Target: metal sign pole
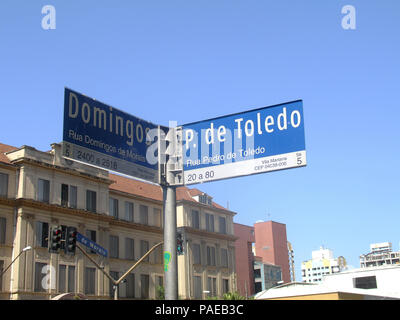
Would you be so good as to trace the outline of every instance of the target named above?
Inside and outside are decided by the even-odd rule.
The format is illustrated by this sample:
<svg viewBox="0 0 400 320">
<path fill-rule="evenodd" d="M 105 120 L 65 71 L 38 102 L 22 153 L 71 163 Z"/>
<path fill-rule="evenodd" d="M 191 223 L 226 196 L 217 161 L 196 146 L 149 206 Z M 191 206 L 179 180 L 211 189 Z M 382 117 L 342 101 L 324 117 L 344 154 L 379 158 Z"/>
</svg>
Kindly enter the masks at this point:
<svg viewBox="0 0 400 320">
<path fill-rule="evenodd" d="M 164 218 L 164 268 L 165 290 L 165 300 L 177 300 L 178 296 L 178 285 L 177 254 L 176 231 L 177 227 L 176 220 L 176 188 L 173 186 L 163 186 L 163 196 Z"/>
<path fill-rule="evenodd" d="M 177 229 L 176 206 L 176 186 L 182 182 L 183 167 L 181 162 L 182 157 L 181 152 L 181 130 L 176 128 L 170 128 L 164 140 L 168 143 L 168 147 L 164 144 L 165 149 L 161 146 L 159 153 L 165 155 L 165 168 L 164 175 L 165 179 L 161 179 L 162 183 L 163 193 L 164 223 L 164 269 L 165 291 L 165 300 L 178 300 L 178 274 L 177 251 Z"/>
</svg>

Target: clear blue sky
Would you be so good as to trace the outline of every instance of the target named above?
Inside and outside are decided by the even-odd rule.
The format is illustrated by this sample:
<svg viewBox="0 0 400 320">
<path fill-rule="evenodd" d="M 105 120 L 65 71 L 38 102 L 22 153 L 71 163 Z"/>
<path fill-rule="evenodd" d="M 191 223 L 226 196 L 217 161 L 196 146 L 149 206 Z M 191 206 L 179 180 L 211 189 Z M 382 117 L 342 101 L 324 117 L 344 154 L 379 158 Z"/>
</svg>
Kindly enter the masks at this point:
<svg viewBox="0 0 400 320">
<path fill-rule="evenodd" d="M 237 212 L 235 222 L 251 225 L 258 220 L 272 220 L 286 224 L 288 237 L 294 246 L 298 275 L 301 262 L 311 257 L 311 252 L 323 245 L 333 250 L 336 256 L 343 255 L 351 266 L 359 267 L 358 255 L 368 252 L 370 243 L 391 241 L 397 251 L 399 242 L 400 154 L 399 117 L 400 67 L 399 56 L 400 4 L 399 0 L 365 1 L 357 0 L 335 1 L 307 0 L 301 1 L 285 0 L 151 1 L 1 0 L 0 5 L 0 98 L 1 117 L 0 142 L 16 146 L 30 145 L 40 150 L 50 150 L 50 143 L 62 141 L 63 94 L 65 86 L 144 119 L 166 126 L 171 119 L 182 124 L 303 98 L 308 167 L 203 184 L 196 186 L 213 196 L 215 201 Z M 49 4 L 56 8 L 56 30 L 42 30 L 42 7 Z M 356 8 L 356 30 L 344 30 L 341 25 L 343 6 L 349 4 Z"/>
</svg>

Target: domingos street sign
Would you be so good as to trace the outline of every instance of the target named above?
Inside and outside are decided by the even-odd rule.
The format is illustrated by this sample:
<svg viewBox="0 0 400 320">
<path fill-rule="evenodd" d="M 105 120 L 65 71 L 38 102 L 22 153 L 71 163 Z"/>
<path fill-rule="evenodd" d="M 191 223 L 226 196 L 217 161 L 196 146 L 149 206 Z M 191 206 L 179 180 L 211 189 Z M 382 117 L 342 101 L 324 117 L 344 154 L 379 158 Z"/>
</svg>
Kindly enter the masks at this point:
<svg viewBox="0 0 400 320">
<path fill-rule="evenodd" d="M 295 101 L 216 118 L 183 125 L 183 159 L 184 181 L 186 185 L 236 177 L 284 169 L 306 166 L 303 106 L 302 100 Z"/>
<path fill-rule="evenodd" d="M 149 144 L 146 140 L 146 135 L 150 130 L 159 128 L 155 124 L 148 122 L 69 89 L 65 87 L 64 108 L 63 149 L 63 156 L 78 161 L 94 166 L 124 174 L 155 183 L 159 183 L 158 163 L 149 163 L 146 158 L 146 154 Z"/>
</svg>

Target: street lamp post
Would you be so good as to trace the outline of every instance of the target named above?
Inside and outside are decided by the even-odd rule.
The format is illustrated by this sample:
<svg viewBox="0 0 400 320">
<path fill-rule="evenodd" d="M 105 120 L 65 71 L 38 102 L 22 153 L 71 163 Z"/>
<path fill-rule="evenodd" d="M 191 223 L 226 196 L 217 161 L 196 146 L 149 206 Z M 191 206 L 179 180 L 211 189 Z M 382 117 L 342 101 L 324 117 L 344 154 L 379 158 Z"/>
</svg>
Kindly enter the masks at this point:
<svg viewBox="0 0 400 320">
<path fill-rule="evenodd" d="M 14 259 L 6 269 L 0 274 L 0 279 L 3 275 L 19 257 L 21 254 L 32 249 L 32 247 L 30 246 L 28 246 L 23 249 L 22 250 Z"/>
</svg>

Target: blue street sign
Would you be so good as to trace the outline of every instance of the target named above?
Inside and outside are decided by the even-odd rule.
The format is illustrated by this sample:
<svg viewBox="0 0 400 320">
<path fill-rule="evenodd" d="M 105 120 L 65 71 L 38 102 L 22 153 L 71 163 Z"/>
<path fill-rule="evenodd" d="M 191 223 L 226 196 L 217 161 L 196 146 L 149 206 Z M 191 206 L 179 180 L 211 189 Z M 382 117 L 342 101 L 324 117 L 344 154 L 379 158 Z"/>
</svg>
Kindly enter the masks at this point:
<svg viewBox="0 0 400 320">
<path fill-rule="evenodd" d="M 146 135 L 150 130 L 159 128 L 154 124 L 143 120 L 69 89 L 65 87 L 64 108 L 63 149 L 63 156 L 94 166 L 121 173 L 148 181 L 158 183 L 158 163 L 149 163 L 146 158 L 146 153 L 149 145 L 146 141 Z"/>
<path fill-rule="evenodd" d="M 108 253 L 106 249 L 103 248 L 99 245 L 93 241 L 79 233 L 77 233 L 77 235 L 76 240 L 85 246 L 99 254 L 105 257 L 107 257 Z"/>
<path fill-rule="evenodd" d="M 183 125 L 183 164 L 185 184 L 192 184 L 278 170 L 304 166 L 306 165 L 303 106 L 302 100 L 295 101 L 216 118 Z"/>
</svg>

